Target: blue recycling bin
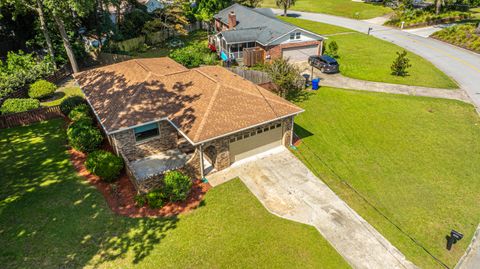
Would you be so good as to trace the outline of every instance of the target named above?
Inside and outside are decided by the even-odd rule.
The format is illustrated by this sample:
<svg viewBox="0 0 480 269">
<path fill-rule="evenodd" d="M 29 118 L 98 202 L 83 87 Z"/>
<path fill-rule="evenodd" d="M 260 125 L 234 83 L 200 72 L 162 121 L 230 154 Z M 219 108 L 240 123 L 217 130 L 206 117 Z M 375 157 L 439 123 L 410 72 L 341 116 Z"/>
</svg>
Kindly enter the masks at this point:
<svg viewBox="0 0 480 269">
<path fill-rule="evenodd" d="M 319 85 L 320 79 L 318 78 L 314 78 L 316 79 L 312 79 L 312 90 L 317 90 L 319 89 Z"/>
</svg>

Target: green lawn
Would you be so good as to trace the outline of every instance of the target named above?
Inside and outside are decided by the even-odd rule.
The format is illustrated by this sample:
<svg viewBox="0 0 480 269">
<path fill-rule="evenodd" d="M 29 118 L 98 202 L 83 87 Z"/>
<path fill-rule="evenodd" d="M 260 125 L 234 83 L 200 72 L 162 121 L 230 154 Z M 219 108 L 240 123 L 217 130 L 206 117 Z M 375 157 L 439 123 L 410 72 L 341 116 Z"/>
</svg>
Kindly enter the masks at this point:
<svg viewBox="0 0 480 269">
<path fill-rule="evenodd" d="M 339 46 L 339 60 L 341 73 L 346 76 L 358 79 L 381 82 L 429 87 L 440 88 L 458 88 L 457 84 L 445 74 L 428 61 L 413 53 L 409 52 L 408 57 L 412 66 L 409 70 L 409 75 L 405 77 L 392 76 L 390 67 L 396 56 L 396 52 L 404 50 L 396 45 L 359 32 L 354 32 L 351 30 L 327 24 L 306 20 L 287 17 L 288 18 L 281 17 L 281 19 L 313 32 L 324 35 L 340 34 L 338 35 L 328 36 L 327 46 L 329 42 L 336 41 Z"/>
<path fill-rule="evenodd" d="M 83 92 L 81 90 L 78 86 L 69 85 L 67 86 L 61 87 L 55 92 L 53 97 L 50 100 L 44 101 L 40 104 L 43 106 L 53 106 L 60 105 L 61 102 L 66 98 L 74 95 L 78 95 L 83 96 Z"/>
<path fill-rule="evenodd" d="M 368 19 L 385 15 L 393 11 L 391 9 L 378 4 L 372 4 L 357 2 L 350 0 L 297 0 L 295 6 L 291 7 L 291 10 L 304 11 L 308 12 L 323 13 L 339 16 L 360 19 Z M 278 8 L 275 3 L 275 0 L 262 0 L 262 7 L 267 7 Z"/>
<path fill-rule="evenodd" d="M 348 268 L 346 263 L 313 227 L 285 220 L 268 213 L 258 201 L 238 179 L 218 187 L 208 192 L 201 208 L 177 218 L 161 219 L 152 218 L 134 219 L 117 216 L 109 210 L 103 198 L 96 189 L 77 176 L 68 159 L 65 144 L 64 122 L 60 119 L 24 127 L 0 130 L 0 215 L 0 263 L 3 268 L 79 268 L 83 267 L 110 268 L 249 268 L 257 267 L 272 268 Z"/>
<path fill-rule="evenodd" d="M 466 249 L 480 220 L 480 138 L 480 119 L 471 105 L 455 101 L 398 95 L 343 90 L 323 87 L 317 92 L 312 94 L 308 100 L 298 104 L 306 110 L 296 118 L 295 132 L 303 138 L 296 154 L 303 161 L 342 198 L 398 248 L 412 261 L 422 268 L 441 268 L 429 255 L 398 230 L 341 181 L 346 181 L 370 202 L 452 269 Z M 452 251 L 446 251 L 446 237 L 452 228 L 465 234 L 465 238 L 454 245 Z"/>
</svg>

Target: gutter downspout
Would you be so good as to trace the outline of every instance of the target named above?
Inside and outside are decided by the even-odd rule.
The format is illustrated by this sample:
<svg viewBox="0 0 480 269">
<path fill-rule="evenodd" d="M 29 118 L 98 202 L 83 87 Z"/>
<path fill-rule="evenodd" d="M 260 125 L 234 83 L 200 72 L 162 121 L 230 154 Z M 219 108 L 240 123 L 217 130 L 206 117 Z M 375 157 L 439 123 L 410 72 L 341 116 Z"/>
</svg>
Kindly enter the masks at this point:
<svg viewBox="0 0 480 269">
<path fill-rule="evenodd" d="M 200 144 L 199 148 L 200 152 L 200 172 L 202 181 L 203 181 L 205 177 L 204 172 L 204 164 L 203 157 L 204 159 L 203 152 L 203 144 Z"/>
</svg>

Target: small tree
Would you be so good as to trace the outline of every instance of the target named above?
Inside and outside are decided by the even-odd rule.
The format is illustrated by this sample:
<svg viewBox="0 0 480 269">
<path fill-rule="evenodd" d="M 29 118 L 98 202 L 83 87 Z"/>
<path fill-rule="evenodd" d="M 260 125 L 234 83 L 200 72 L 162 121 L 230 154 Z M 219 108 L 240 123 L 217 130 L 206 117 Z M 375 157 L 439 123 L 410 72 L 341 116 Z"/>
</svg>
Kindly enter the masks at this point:
<svg viewBox="0 0 480 269">
<path fill-rule="evenodd" d="M 288 60 L 281 58 L 277 58 L 270 63 L 265 66 L 265 71 L 269 74 L 273 81 L 278 87 L 278 94 L 283 97 L 289 99 L 294 97 L 298 93 L 303 89 L 299 86 L 303 84 L 300 81 L 301 76 L 300 71 L 296 66 L 288 62 Z"/>
<path fill-rule="evenodd" d="M 287 16 L 287 11 L 290 7 L 295 5 L 295 1 L 297 0 L 276 0 L 276 3 L 277 7 L 282 8 L 284 12 L 283 15 L 283 16 Z"/>
<path fill-rule="evenodd" d="M 324 53 L 334 58 L 339 58 L 338 51 L 339 47 L 335 40 L 333 41 L 328 44 L 328 49 Z"/>
<path fill-rule="evenodd" d="M 404 76 L 408 75 L 408 73 L 407 69 L 411 67 L 410 61 L 411 60 L 407 58 L 407 53 L 404 49 L 402 52 L 397 52 L 397 57 L 394 61 L 391 67 L 392 73 L 392 75 L 400 76 Z"/>
</svg>

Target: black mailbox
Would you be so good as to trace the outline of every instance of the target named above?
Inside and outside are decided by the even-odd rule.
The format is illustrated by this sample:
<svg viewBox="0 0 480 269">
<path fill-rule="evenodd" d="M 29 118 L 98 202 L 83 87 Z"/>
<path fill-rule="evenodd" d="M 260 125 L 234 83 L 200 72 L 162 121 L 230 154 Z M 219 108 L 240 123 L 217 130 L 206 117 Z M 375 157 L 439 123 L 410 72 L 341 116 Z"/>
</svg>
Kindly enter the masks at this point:
<svg viewBox="0 0 480 269">
<path fill-rule="evenodd" d="M 460 232 L 453 230 L 451 230 L 451 238 L 454 238 L 455 240 L 455 242 L 453 243 L 455 243 L 463 238 L 463 234 L 460 233 Z"/>
<path fill-rule="evenodd" d="M 447 236 L 447 249 L 450 250 L 453 244 L 458 243 L 456 242 L 462 239 L 464 235 L 461 233 L 457 231 L 453 230 L 451 230 L 450 235 L 451 236 Z"/>
</svg>

